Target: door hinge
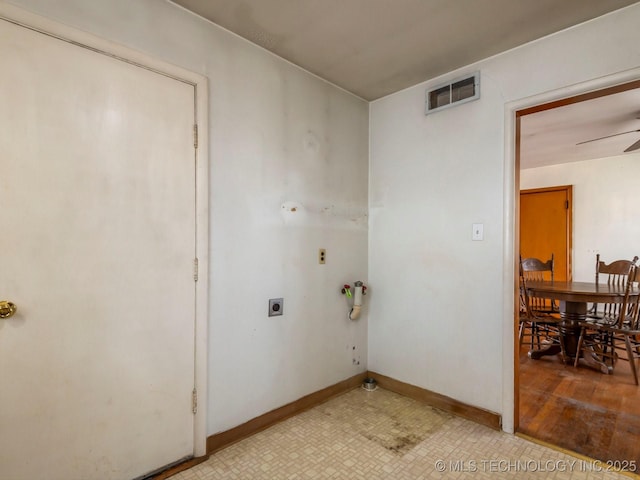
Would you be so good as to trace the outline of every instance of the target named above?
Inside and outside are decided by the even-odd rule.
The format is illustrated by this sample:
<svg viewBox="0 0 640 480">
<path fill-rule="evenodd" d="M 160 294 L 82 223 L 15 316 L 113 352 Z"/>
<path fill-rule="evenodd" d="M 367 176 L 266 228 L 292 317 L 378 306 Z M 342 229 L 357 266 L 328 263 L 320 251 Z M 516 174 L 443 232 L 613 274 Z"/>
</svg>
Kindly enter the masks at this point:
<svg viewBox="0 0 640 480">
<path fill-rule="evenodd" d="M 197 413 L 197 391 L 195 387 L 192 392 L 192 413 L 195 414 Z"/>
<path fill-rule="evenodd" d="M 194 141 L 194 148 L 198 149 L 198 125 L 196 124 L 195 123 L 193 127 Z"/>
<path fill-rule="evenodd" d="M 565 209 L 567 209 L 568 211 L 569 207 L 569 201 L 567 200 L 565 200 Z"/>
<path fill-rule="evenodd" d="M 198 258 L 194 258 L 194 262 L 193 277 L 195 282 L 199 281 L 198 280 L 198 269 L 199 271 L 198 264 Z"/>
</svg>

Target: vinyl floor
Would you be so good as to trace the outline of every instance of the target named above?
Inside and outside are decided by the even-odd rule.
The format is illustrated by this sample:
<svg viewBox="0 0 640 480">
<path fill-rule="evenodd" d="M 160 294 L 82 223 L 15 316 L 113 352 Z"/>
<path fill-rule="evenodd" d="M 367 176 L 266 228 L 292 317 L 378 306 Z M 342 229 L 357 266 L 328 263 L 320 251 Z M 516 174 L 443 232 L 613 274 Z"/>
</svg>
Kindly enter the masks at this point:
<svg viewBox="0 0 640 480">
<path fill-rule="evenodd" d="M 381 389 L 368 391 L 358 388 L 284 421 L 215 453 L 205 462 L 173 476 L 171 480 L 262 479 L 274 480 L 323 479 L 394 480 L 504 478 L 533 479 L 614 479 L 627 477 L 591 460 L 574 456 L 515 435 L 504 433 L 452 415 L 406 397 Z"/>
</svg>

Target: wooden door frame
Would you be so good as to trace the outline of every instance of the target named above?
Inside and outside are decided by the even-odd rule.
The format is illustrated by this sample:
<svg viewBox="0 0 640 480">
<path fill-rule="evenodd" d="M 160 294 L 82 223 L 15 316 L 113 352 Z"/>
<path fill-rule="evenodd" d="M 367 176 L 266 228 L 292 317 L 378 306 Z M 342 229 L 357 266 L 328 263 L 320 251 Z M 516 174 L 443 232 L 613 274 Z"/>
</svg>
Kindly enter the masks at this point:
<svg viewBox="0 0 640 480">
<path fill-rule="evenodd" d="M 197 409 L 194 415 L 194 457 L 206 455 L 207 419 L 207 376 L 209 276 L 208 271 L 209 219 L 208 110 L 208 83 L 206 77 L 171 64 L 117 43 L 109 41 L 8 4 L 0 3 L 0 19 L 1 19 L 92 51 L 96 53 L 120 60 L 191 85 L 194 90 L 194 121 L 198 128 L 198 140 L 193 161 L 196 175 L 194 206 L 195 210 L 196 232 L 194 256 L 197 260 L 197 282 L 194 277 L 195 290 L 194 349 L 194 383 L 198 397 Z"/>
<path fill-rule="evenodd" d="M 566 236 L 567 240 L 566 249 L 566 264 L 567 280 L 572 280 L 572 227 L 573 210 L 572 197 L 572 185 L 560 185 L 557 186 L 519 190 L 519 196 L 524 193 L 529 194 L 563 191 L 566 193 L 568 203 L 566 211 L 566 219 L 567 227 Z M 518 225 L 520 218 L 520 210 L 518 206 Z"/>
<path fill-rule="evenodd" d="M 630 70 L 542 94 L 523 100 L 511 102 L 505 105 L 505 185 L 504 194 L 505 206 L 504 215 L 506 230 L 506 245 L 504 253 L 505 275 L 505 298 L 512 300 L 505 302 L 504 316 L 505 320 L 504 339 L 505 351 L 503 372 L 506 378 L 513 377 L 513 384 L 509 385 L 506 381 L 503 392 L 503 428 L 514 433 L 518 431 L 519 421 L 519 352 L 518 329 L 518 269 L 520 216 L 520 172 L 521 116 L 552 109 L 638 88 L 640 88 L 640 68 Z M 509 403 L 513 404 L 510 412 Z"/>
</svg>

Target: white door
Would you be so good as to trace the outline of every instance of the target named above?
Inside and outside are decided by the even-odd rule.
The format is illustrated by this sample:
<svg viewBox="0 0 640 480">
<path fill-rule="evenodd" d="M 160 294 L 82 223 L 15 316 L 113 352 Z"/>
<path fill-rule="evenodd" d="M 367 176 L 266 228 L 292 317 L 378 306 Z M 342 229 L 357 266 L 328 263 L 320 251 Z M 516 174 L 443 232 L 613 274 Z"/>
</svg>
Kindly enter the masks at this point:
<svg viewBox="0 0 640 480">
<path fill-rule="evenodd" d="M 0 479 L 131 479 L 193 454 L 194 318 L 195 173 L 193 140 L 194 86 L 100 53 L 0 20 L 0 298 L 18 305 L 15 316 L 0 320 Z"/>
</svg>

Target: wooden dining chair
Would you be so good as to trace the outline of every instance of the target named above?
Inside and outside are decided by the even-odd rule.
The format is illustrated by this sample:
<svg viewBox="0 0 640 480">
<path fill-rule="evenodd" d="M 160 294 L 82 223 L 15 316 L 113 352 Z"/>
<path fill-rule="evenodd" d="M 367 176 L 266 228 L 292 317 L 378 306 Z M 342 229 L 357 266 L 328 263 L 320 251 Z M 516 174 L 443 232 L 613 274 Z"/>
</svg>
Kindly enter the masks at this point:
<svg viewBox="0 0 640 480">
<path fill-rule="evenodd" d="M 559 331 L 559 326 L 561 319 L 558 314 L 551 312 L 546 312 L 538 310 L 533 307 L 538 305 L 528 293 L 527 288 L 527 279 L 523 265 L 524 260 L 521 259 L 520 264 L 519 299 L 520 303 L 519 314 L 519 341 L 521 346 L 528 340 L 530 352 L 536 349 L 540 350 L 545 344 L 559 344 L 563 363 L 565 360 L 565 352 L 564 343 Z"/>
<path fill-rule="evenodd" d="M 554 256 L 552 252 L 550 259 L 545 262 L 537 258 L 532 257 L 521 259 L 521 266 L 523 277 L 528 281 L 554 281 Z M 545 299 L 537 297 L 531 297 L 530 301 L 532 309 L 538 313 L 559 313 L 559 308 L 557 302 L 549 299 Z"/>
<path fill-rule="evenodd" d="M 603 363 L 613 370 L 618 359 L 629 361 L 635 384 L 639 385 L 636 360 L 640 358 L 640 295 L 631 295 L 636 277 L 637 267 L 635 263 L 638 257 L 636 257 L 631 268 L 624 281 L 625 291 L 623 302 L 618 304 L 618 308 L 605 310 L 602 316 L 595 318 L 588 318 L 583 321 L 579 322 L 580 332 L 574 366 L 577 367 L 581 353 L 595 354 Z"/>
<path fill-rule="evenodd" d="M 625 286 L 633 267 L 639 259 L 637 255 L 631 260 L 617 260 L 608 264 L 600 260 L 600 254 L 596 254 L 596 259 L 595 280 L 596 284 L 606 281 L 606 284 L 610 285 Z M 620 303 L 602 303 L 600 304 L 593 304 L 589 310 L 588 317 L 597 319 L 601 319 L 605 317 L 614 317 L 619 315 Z M 635 281 L 635 277 L 630 281 Z"/>
</svg>

